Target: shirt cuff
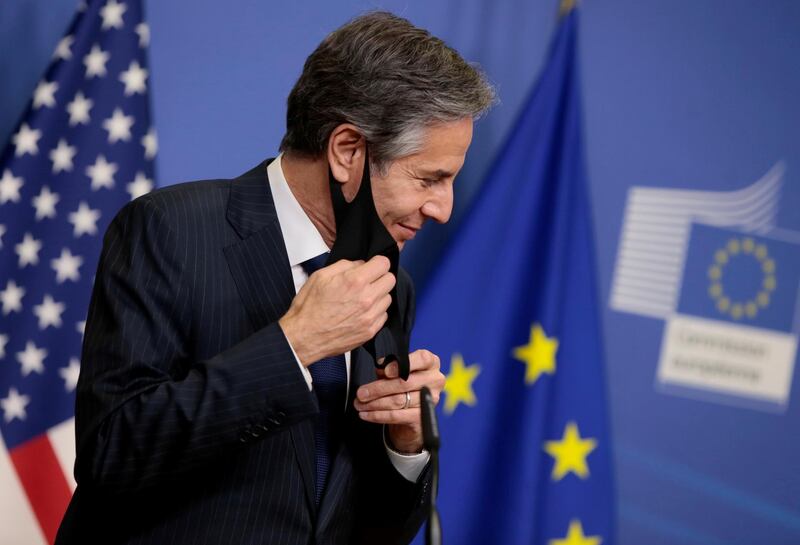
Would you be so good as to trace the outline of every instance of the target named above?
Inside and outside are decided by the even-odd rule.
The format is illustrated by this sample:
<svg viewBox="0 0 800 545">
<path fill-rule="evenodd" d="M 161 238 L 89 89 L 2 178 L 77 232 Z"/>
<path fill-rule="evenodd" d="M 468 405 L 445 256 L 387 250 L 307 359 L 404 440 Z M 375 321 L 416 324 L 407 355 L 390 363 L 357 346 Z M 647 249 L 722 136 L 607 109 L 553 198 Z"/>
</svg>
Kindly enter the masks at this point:
<svg viewBox="0 0 800 545">
<path fill-rule="evenodd" d="M 396 470 L 407 480 L 415 483 L 430 460 L 430 455 L 428 451 L 424 450 L 420 453 L 414 454 L 402 454 L 392 449 L 387 442 L 384 428 L 383 439 L 384 445 L 389 459 Z"/>
<path fill-rule="evenodd" d="M 303 366 L 290 342 L 288 338 L 286 338 L 287 344 L 288 344 L 295 359 L 306 381 L 309 391 L 313 391 L 312 382 L 312 376 L 309 370 L 304 366 Z"/>
</svg>

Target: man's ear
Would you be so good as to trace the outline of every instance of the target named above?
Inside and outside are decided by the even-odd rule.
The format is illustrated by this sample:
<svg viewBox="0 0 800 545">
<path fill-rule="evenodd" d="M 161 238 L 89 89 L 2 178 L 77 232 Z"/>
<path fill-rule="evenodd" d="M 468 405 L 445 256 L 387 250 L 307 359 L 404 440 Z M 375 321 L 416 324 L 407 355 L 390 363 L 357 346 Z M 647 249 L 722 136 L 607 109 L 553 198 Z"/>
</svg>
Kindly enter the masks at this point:
<svg viewBox="0 0 800 545">
<path fill-rule="evenodd" d="M 338 126 L 333 130 L 328 140 L 327 157 L 334 178 L 342 184 L 342 191 L 347 201 L 352 201 L 358 191 L 363 174 L 366 140 L 354 125 L 346 123 Z"/>
</svg>

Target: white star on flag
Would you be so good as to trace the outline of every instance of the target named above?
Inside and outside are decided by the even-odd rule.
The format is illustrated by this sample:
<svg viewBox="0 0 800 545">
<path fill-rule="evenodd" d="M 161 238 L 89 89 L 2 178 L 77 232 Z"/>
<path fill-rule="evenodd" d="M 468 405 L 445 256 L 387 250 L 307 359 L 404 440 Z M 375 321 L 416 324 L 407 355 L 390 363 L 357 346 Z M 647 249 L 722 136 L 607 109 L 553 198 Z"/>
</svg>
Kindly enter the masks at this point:
<svg viewBox="0 0 800 545">
<path fill-rule="evenodd" d="M 25 420 L 26 416 L 26 407 L 30 402 L 30 397 L 26 395 L 20 395 L 16 388 L 12 387 L 11 386 L 8 397 L 0 399 L 0 404 L 4 412 L 4 419 L 7 424 L 15 418 L 21 420 Z"/>
<path fill-rule="evenodd" d="M 56 215 L 56 211 L 55 206 L 60 199 L 58 194 L 51 192 L 48 186 L 43 186 L 39 194 L 32 199 L 32 204 L 36 210 L 35 219 L 39 221 L 45 218 L 53 219 Z"/>
<path fill-rule="evenodd" d="M 57 147 L 50 151 L 49 156 L 53 164 L 53 168 L 52 169 L 54 174 L 63 171 L 71 171 L 73 168 L 73 159 L 78 149 L 74 146 L 69 146 L 65 139 L 61 138 L 59 141 Z"/>
<path fill-rule="evenodd" d="M 108 133 L 108 141 L 112 144 L 118 141 L 129 141 L 131 138 L 131 128 L 134 123 L 134 116 L 126 116 L 120 107 L 115 109 L 111 117 L 103 121 L 103 127 Z"/>
<path fill-rule="evenodd" d="M 15 246 L 15 250 L 19 257 L 19 267 L 23 268 L 29 265 L 37 265 L 39 260 L 38 253 L 41 249 L 43 243 L 39 240 L 35 239 L 29 232 L 24 235 L 23 241 Z"/>
<path fill-rule="evenodd" d="M 99 45 L 95 44 L 91 49 L 90 53 L 85 56 L 83 61 L 86 68 L 86 78 L 97 77 L 104 77 L 107 73 L 106 64 L 110 57 L 109 53 L 102 51 Z"/>
<path fill-rule="evenodd" d="M 2 334 L 0 334 L 0 359 L 3 359 L 5 356 L 5 348 L 9 340 L 9 339 L 8 335 Z"/>
<path fill-rule="evenodd" d="M 8 280 L 5 290 L 0 291 L 0 302 L 2 302 L 3 312 L 4 315 L 8 315 L 12 312 L 21 312 L 22 308 L 21 301 L 25 294 L 25 289 L 17 285 L 13 280 Z"/>
<path fill-rule="evenodd" d="M 43 298 L 42 304 L 34 306 L 33 314 L 37 316 L 39 323 L 39 328 L 43 330 L 50 326 L 60 328 L 62 324 L 61 314 L 65 311 L 66 307 L 64 303 L 55 301 L 48 293 Z"/>
<path fill-rule="evenodd" d="M 69 214 L 69 220 L 74 226 L 74 236 L 79 237 L 85 234 L 95 235 L 97 232 L 97 222 L 101 215 L 100 211 L 89 208 L 87 202 L 80 202 L 78 210 Z"/>
<path fill-rule="evenodd" d="M 2 178 L 0 178 L 0 206 L 8 201 L 19 202 L 20 198 L 20 190 L 24 183 L 23 179 L 20 177 L 14 177 L 9 169 L 5 169 Z"/>
<path fill-rule="evenodd" d="M 126 188 L 131 197 L 131 201 L 141 196 L 150 192 L 153 188 L 153 181 L 147 178 L 144 173 L 138 171 L 135 178 L 131 183 L 127 184 Z"/>
<path fill-rule="evenodd" d="M 69 359 L 69 365 L 59 369 L 59 375 L 65 380 L 65 390 L 69 392 L 73 391 L 76 387 L 78 381 L 80 369 L 80 361 L 75 357 Z"/>
<path fill-rule="evenodd" d="M 105 6 L 101 9 L 100 14 L 103 20 L 102 25 L 102 30 L 107 30 L 111 28 L 120 29 L 123 27 L 123 21 L 122 17 L 127 9 L 126 4 L 121 4 L 114 0 L 108 0 Z"/>
<path fill-rule="evenodd" d="M 129 66 L 128 70 L 121 72 L 119 79 L 125 86 L 124 96 L 130 96 L 134 94 L 144 94 L 146 91 L 146 80 L 148 76 L 148 71 L 140 66 L 138 62 L 134 60 Z"/>
<path fill-rule="evenodd" d="M 25 350 L 17 353 L 17 359 L 21 366 L 21 371 L 23 376 L 28 376 L 31 372 L 35 372 L 38 374 L 44 374 L 44 369 L 43 360 L 47 357 L 48 353 L 46 349 L 42 348 L 37 348 L 35 344 L 31 341 L 27 341 Z"/>
<path fill-rule="evenodd" d="M 27 123 L 23 123 L 18 132 L 14 135 L 12 140 L 15 146 L 15 156 L 19 157 L 27 153 L 34 155 L 38 153 L 38 141 L 42 135 L 41 131 L 37 129 L 33 130 L 29 127 Z"/>
<path fill-rule="evenodd" d="M 155 130 L 152 126 L 142 138 L 141 143 L 145 149 L 145 158 L 149 159 L 153 159 L 156 155 L 158 150 L 158 142 L 157 135 Z"/>
<path fill-rule="evenodd" d="M 70 126 L 74 126 L 80 124 L 89 124 L 90 120 L 89 112 L 93 105 L 93 101 L 85 97 L 82 92 L 78 91 L 76 94 L 72 102 L 68 103 L 66 108 L 70 116 L 69 123 Z"/>
<path fill-rule="evenodd" d="M 86 321 L 85 320 L 76 323 L 76 331 L 82 335 L 80 336 L 83 336 L 85 332 Z"/>
<path fill-rule="evenodd" d="M 139 38 L 139 47 L 145 48 L 149 45 L 150 37 L 150 31 L 148 23 L 140 23 L 135 27 L 135 31 Z"/>
<path fill-rule="evenodd" d="M 43 106 L 52 107 L 56 105 L 55 93 L 58 88 L 58 83 L 54 82 L 40 81 L 34 92 L 33 105 L 33 109 L 38 109 Z"/>
<path fill-rule="evenodd" d="M 51 266 L 56 272 L 56 277 L 57 283 L 61 284 L 67 280 L 77 282 L 80 278 L 79 269 L 83 262 L 83 258 L 77 255 L 73 255 L 68 248 L 63 248 L 59 257 L 51 260 Z"/>
<path fill-rule="evenodd" d="M 54 57 L 58 59 L 67 60 L 72 59 L 72 54 L 71 47 L 74 42 L 74 37 L 71 35 L 67 35 L 60 40 L 54 53 Z"/>
<path fill-rule="evenodd" d="M 91 188 L 96 191 L 104 187 L 110 189 L 115 186 L 114 177 L 119 167 L 114 163 L 109 163 L 103 155 L 99 155 L 94 164 L 86 168 L 86 173 L 91 179 Z"/>
</svg>

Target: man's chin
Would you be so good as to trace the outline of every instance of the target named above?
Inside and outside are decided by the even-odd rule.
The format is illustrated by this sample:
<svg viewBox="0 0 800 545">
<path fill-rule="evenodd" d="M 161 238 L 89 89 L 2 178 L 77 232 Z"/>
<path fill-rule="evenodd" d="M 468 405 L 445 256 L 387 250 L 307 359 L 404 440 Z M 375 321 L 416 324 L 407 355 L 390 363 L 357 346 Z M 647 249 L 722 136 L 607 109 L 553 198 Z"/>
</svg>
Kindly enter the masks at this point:
<svg viewBox="0 0 800 545">
<path fill-rule="evenodd" d="M 390 235 L 395 241 L 398 247 L 398 250 L 402 250 L 405 244 L 410 240 L 407 236 L 407 233 L 401 231 L 405 231 L 405 229 L 397 229 L 399 230 L 391 229 L 387 229 Z"/>
</svg>

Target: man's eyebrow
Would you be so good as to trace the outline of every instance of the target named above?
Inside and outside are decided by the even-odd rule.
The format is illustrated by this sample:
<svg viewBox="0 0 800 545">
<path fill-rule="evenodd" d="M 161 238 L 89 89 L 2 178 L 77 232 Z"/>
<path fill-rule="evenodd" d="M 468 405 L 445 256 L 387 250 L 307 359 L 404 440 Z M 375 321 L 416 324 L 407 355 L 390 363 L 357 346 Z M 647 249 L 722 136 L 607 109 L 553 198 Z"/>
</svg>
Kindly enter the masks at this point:
<svg viewBox="0 0 800 545">
<path fill-rule="evenodd" d="M 431 170 L 421 169 L 419 172 L 423 177 L 430 178 L 440 179 L 454 176 L 454 173 L 446 170 L 441 169 Z"/>
</svg>

